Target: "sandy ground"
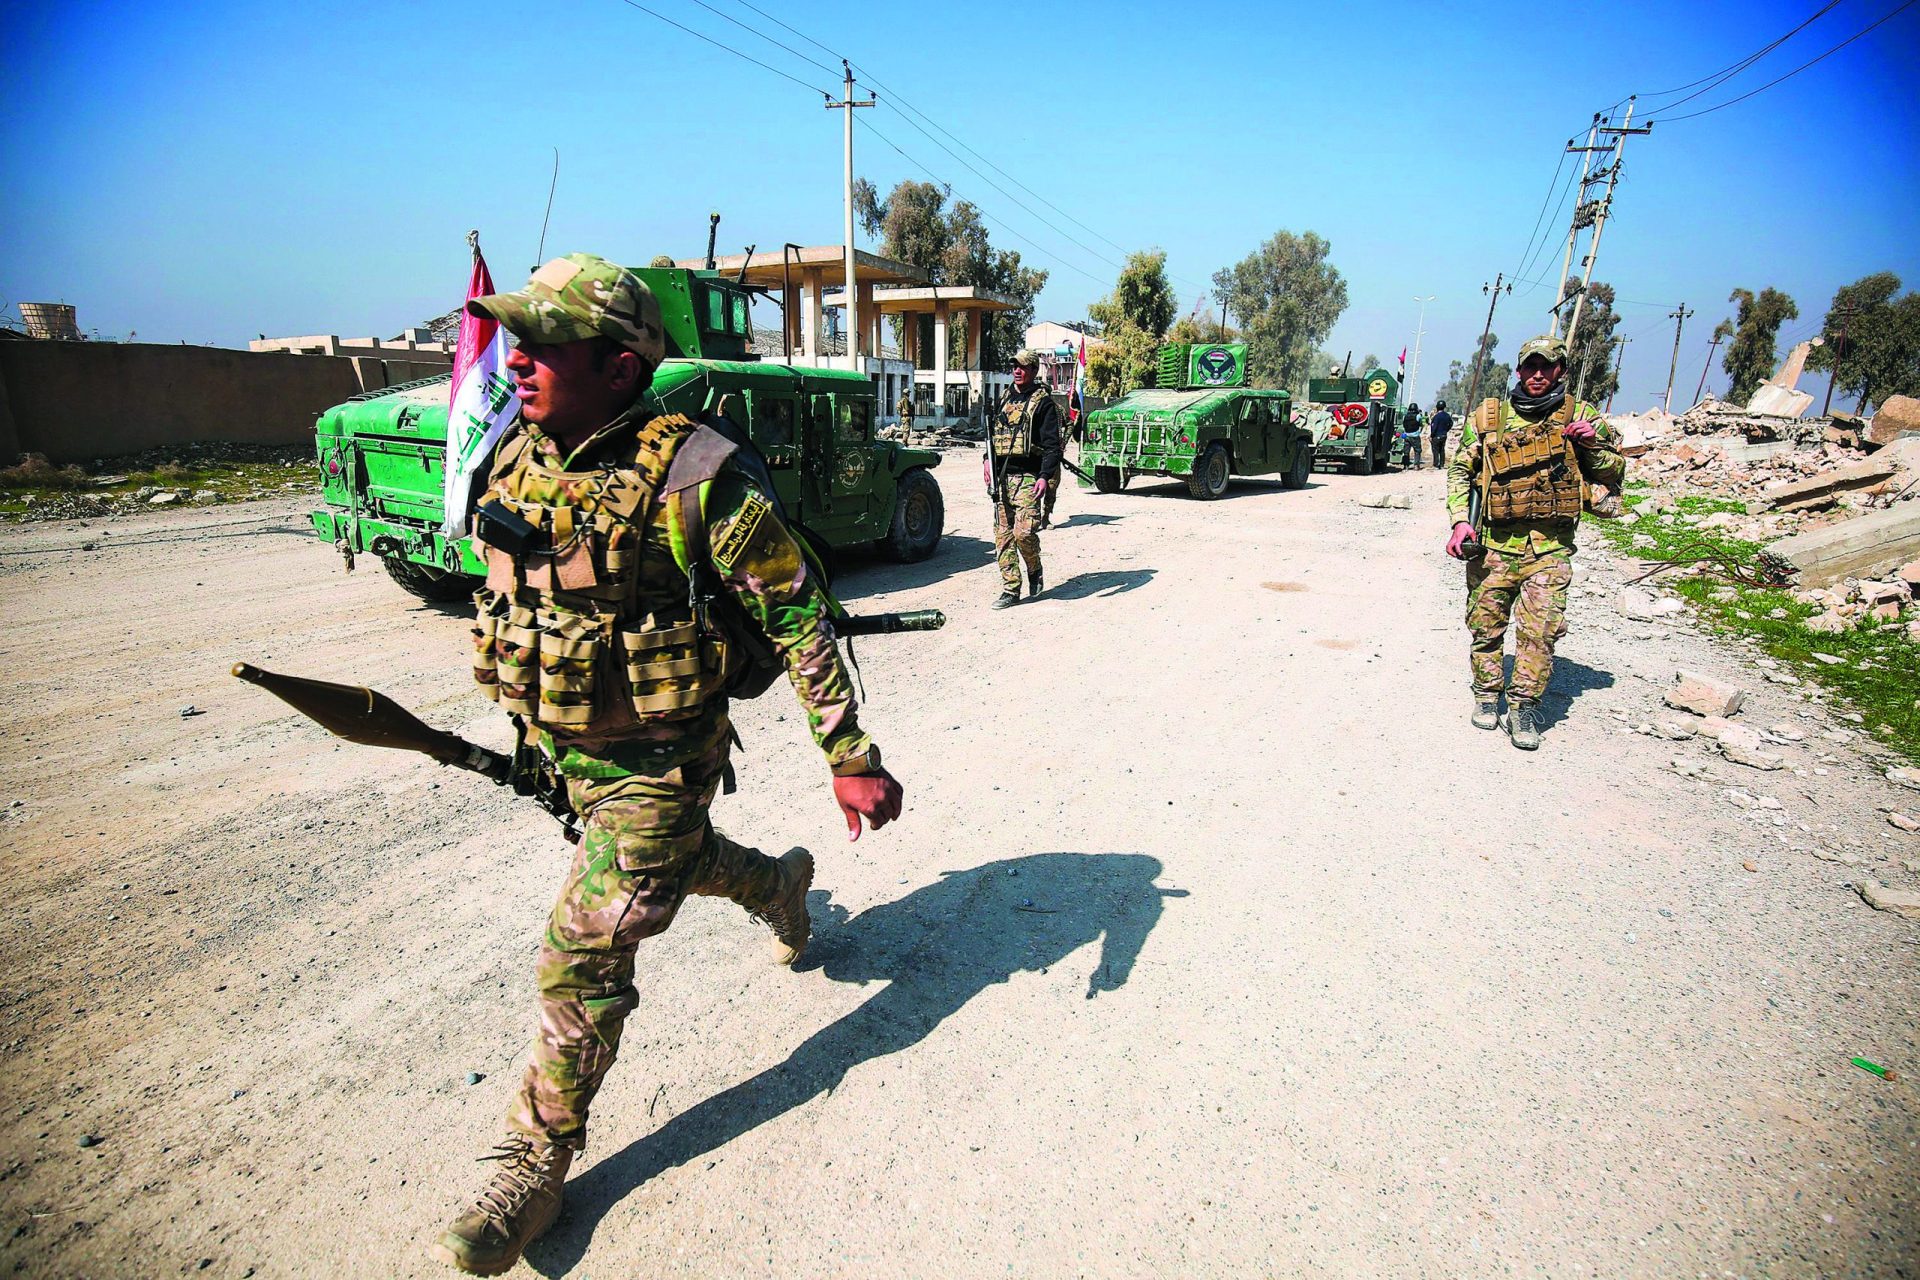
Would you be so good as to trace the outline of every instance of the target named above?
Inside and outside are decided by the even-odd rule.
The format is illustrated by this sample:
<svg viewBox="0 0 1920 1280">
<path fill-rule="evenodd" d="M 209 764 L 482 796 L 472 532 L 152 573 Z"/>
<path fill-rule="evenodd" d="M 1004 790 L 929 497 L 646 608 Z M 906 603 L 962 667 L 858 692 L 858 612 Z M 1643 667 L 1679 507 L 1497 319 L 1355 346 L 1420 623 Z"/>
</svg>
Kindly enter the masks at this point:
<svg viewBox="0 0 1920 1280">
<path fill-rule="evenodd" d="M 1686 629 L 1626 623 L 1605 592 L 1578 595 L 1536 756 L 1467 725 L 1461 571 L 1444 558 L 1439 475 L 1320 476 L 1307 492 L 1247 481 L 1213 505 L 1160 483 L 1105 497 L 1070 489 L 1046 544 L 1049 598 L 998 614 L 976 461 L 960 452 L 942 468 L 950 536 L 925 565 L 855 564 L 842 584 L 864 606 L 945 608 L 945 632 L 860 641 L 870 723 L 908 794 L 902 822 L 849 846 L 800 714 L 782 689 L 740 710 L 742 790 L 715 810 L 737 839 L 817 852 L 816 943 L 798 973 L 769 964 L 770 939 L 729 904 L 700 899 L 642 953 L 641 997 L 558 1226 L 525 1263 L 543 1276 L 1911 1276 L 1920 1273 L 1920 1132 L 1914 1090 L 1849 1066 L 1855 1054 L 1920 1075 L 1919 924 L 1867 908 L 1849 886 L 1862 874 L 1911 888 L 1920 838 L 1893 831 L 1875 807 L 1920 799 L 1881 780 L 1884 760 L 1822 739 L 1829 712 Z M 568 853 L 548 817 L 505 793 L 416 757 L 341 744 L 225 672 L 232 660 L 378 686 L 437 723 L 499 742 L 504 722 L 467 682 L 465 617 L 414 603 L 371 565 L 349 576 L 288 502 L 0 530 L 0 650 L 9 726 L 0 765 L 4 893 L 0 1269 L 25 1275 L 403 1276 L 439 1274 L 424 1245 L 480 1185 L 532 1023 L 533 946 Z M 1783 807 L 1748 811 L 1668 765 L 1705 751 L 1632 733 L 1679 665 L 1740 677 L 1755 689 L 1745 719 L 1807 728 L 1788 772 L 1718 771 Z M 1408 492 L 1413 511 L 1361 509 L 1357 495 Z M 1617 571 L 1586 554 L 1578 583 L 1609 584 Z"/>
</svg>

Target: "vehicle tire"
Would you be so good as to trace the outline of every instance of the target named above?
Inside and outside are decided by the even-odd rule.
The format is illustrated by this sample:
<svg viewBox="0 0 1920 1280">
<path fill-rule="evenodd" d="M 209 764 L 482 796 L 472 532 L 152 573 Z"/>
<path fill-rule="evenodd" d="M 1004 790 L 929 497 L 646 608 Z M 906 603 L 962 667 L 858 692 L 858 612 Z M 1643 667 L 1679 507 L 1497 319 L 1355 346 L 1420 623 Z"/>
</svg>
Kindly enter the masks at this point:
<svg viewBox="0 0 1920 1280">
<path fill-rule="evenodd" d="M 1310 444 L 1297 444 L 1295 451 L 1296 455 L 1293 464 L 1282 477 L 1282 488 L 1299 489 L 1307 485 L 1314 466 L 1314 451 Z"/>
<path fill-rule="evenodd" d="M 1125 479 L 1119 467 L 1111 466 L 1097 466 L 1093 469 L 1094 487 L 1099 493 L 1106 494 L 1118 493 L 1124 488 Z"/>
<path fill-rule="evenodd" d="M 1208 445 L 1196 463 L 1193 470 L 1185 479 L 1190 496 L 1202 500 L 1214 500 L 1224 495 L 1229 485 L 1231 470 L 1228 454 L 1224 445 L 1216 441 Z"/>
<path fill-rule="evenodd" d="M 944 501 L 938 483 L 925 468 L 912 468 L 900 477 L 890 530 L 884 544 L 887 555 L 896 562 L 909 563 L 921 561 L 933 554 L 942 536 L 944 523 Z"/>
<path fill-rule="evenodd" d="M 409 561 L 397 555 L 388 555 L 381 558 L 384 567 L 391 578 L 408 593 L 426 602 L 438 604 L 454 603 L 470 599 L 483 580 L 475 576 L 443 570 Z"/>
</svg>

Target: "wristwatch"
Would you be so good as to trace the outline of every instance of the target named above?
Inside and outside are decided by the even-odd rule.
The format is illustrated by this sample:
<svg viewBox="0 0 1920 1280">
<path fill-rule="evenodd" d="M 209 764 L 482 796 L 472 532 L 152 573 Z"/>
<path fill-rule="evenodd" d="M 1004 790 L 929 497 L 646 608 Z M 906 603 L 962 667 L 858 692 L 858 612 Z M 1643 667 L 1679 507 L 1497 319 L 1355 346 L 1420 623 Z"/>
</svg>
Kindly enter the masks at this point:
<svg viewBox="0 0 1920 1280">
<path fill-rule="evenodd" d="M 881 753 L 878 746 L 870 743 L 864 752 L 831 765 L 831 773 L 837 777 L 857 776 L 878 773 L 882 767 Z"/>
</svg>

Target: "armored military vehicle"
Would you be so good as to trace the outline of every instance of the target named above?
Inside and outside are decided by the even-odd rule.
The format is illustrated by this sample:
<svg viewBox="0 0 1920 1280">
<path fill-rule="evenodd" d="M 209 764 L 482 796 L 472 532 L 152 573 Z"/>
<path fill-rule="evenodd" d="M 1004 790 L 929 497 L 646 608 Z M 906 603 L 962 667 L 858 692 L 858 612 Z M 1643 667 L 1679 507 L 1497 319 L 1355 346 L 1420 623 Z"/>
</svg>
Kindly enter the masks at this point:
<svg viewBox="0 0 1920 1280">
<path fill-rule="evenodd" d="M 1316 462 L 1342 464 L 1346 470 L 1365 475 L 1400 459 L 1398 394 L 1401 386 L 1398 377 L 1378 366 L 1357 377 L 1336 375 L 1309 381 L 1305 422 L 1315 437 Z"/>
<path fill-rule="evenodd" d="M 1154 387 L 1136 390 L 1089 415 L 1078 462 L 1099 492 L 1119 492 L 1134 475 L 1183 477 L 1193 498 L 1216 500 L 1227 491 L 1231 477 L 1278 474 L 1285 488 L 1305 486 L 1315 460 L 1311 433 L 1293 422 L 1291 398 L 1285 391 L 1256 389 L 1247 386 L 1246 349 L 1242 343 L 1173 344 L 1160 349 Z"/>
<path fill-rule="evenodd" d="M 668 351 L 650 391 L 662 410 L 696 417 L 721 412 L 746 432 L 765 456 L 783 509 L 831 548 L 873 544 L 893 559 L 915 562 L 932 554 L 943 533 L 944 499 L 931 471 L 941 456 L 876 438 L 877 404 L 873 382 L 855 371 L 798 367 L 759 359 L 750 352 L 750 290 L 715 272 L 672 268 L 635 269 L 661 302 Z M 444 377 L 355 397 L 319 416 L 317 443 L 325 506 L 311 514 L 315 529 L 351 559 L 357 553 L 376 555 L 401 587 L 429 601 L 452 601 L 471 595 L 485 569 L 469 538 L 448 539 L 442 534 L 449 378 Z"/>
</svg>

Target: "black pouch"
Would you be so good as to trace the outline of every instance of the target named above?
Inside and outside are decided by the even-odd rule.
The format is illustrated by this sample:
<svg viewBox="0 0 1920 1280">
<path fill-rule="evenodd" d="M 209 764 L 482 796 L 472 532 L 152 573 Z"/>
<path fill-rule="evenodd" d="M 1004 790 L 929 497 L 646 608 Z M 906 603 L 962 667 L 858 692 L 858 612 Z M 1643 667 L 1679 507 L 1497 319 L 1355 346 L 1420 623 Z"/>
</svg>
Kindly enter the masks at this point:
<svg viewBox="0 0 1920 1280">
<path fill-rule="evenodd" d="M 539 529 L 497 499 L 479 505 L 474 515 L 474 534 L 483 542 L 517 558 L 540 549 L 544 540 Z"/>
</svg>

